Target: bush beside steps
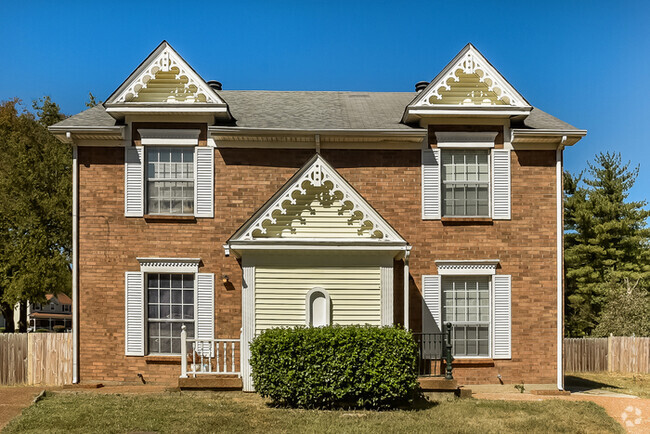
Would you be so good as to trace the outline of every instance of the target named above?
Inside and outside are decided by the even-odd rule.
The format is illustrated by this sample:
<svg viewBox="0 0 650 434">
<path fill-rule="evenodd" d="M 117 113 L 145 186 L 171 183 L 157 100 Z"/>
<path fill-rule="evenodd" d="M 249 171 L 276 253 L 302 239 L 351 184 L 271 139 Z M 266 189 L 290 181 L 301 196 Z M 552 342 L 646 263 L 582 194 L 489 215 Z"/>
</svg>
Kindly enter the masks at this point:
<svg viewBox="0 0 650 434">
<path fill-rule="evenodd" d="M 314 328 L 301 327 L 291 328 L 279 328 L 266 330 L 253 340 L 250 347 L 252 374 L 255 390 L 264 397 L 270 397 L 276 404 L 302 408 L 363 408 L 384 409 L 407 404 L 413 397 L 418 388 L 417 377 L 417 347 L 410 332 L 397 327 L 351 326 L 329 326 Z"/>
</svg>

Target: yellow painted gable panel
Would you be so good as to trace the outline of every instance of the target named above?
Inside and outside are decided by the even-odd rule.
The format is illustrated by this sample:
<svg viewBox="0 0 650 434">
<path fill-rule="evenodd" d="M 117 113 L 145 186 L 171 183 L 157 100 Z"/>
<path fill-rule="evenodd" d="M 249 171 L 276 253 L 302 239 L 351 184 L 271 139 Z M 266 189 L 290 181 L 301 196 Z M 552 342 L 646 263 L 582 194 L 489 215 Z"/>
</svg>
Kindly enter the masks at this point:
<svg viewBox="0 0 650 434">
<path fill-rule="evenodd" d="M 499 99 L 500 90 L 497 88 L 490 90 L 491 79 L 486 79 L 483 83 L 480 79 L 479 72 L 468 74 L 459 69 L 456 73 L 457 81 L 450 77 L 446 83 L 450 88 L 449 90 L 443 87 L 438 91 L 441 97 L 440 99 L 435 95 L 431 96 L 429 100 L 430 104 L 474 105 L 506 105 L 504 101 Z"/>
<path fill-rule="evenodd" d="M 332 306 L 332 324 L 348 325 L 359 324 L 381 325 L 381 279 L 379 266 L 284 266 L 276 265 L 263 267 L 257 266 L 255 272 L 255 313 L 256 335 L 269 328 L 306 325 L 306 304 L 305 299 L 308 292 L 315 287 L 322 287 L 330 294 Z"/>
<path fill-rule="evenodd" d="M 206 98 L 204 94 L 198 93 L 197 85 L 188 84 L 189 80 L 187 76 L 180 74 L 179 68 L 172 68 L 168 71 L 158 71 L 153 78 L 143 80 L 145 83 L 144 87 L 137 89 L 137 94 L 126 102 L 178 102 L 182 103 L 195 102 L 205 102 Z"/>
<path fill-rule="evenodd" d="M 357 238 L 362 239 L 383 238 L 383 232 L 373 229 L 373 224 L 365 218 L 361 211 L 352 211 L 352 205 L 342 200 L 343 196 L 341 192 L 331 190 L 332 183 L 326 182 L 317 187 L 304 183 L 305 195 L 298 192 L 294 193 L 295 205 L 286 201 L 283 207 L 283 212 L 278 210 L 273 213 L 274 222 L 267 220 L 262 226 L 265 231 L 259 229 L 253 232 L 253 238 Z"/>
</svg>

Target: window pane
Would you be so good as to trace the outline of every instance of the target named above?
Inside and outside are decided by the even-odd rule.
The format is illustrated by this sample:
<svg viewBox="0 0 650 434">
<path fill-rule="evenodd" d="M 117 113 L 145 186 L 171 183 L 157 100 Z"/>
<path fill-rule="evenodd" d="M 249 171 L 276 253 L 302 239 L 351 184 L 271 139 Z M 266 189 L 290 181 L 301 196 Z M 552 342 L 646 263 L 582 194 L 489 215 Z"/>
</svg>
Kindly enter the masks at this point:
<svg viewBox="0 0 650 434">
<path fill-rule="evenodd" d="M 489 202 L 488 198 L 489 178 L 488 151 L 464 151 L 442 150 L 442 176 L 443 214 L 449 216 L 489 216 Z"/>
<path fill-rule="evenodd" d="M 490 314 L 489 291 L 489 278 L 480 276 L 474 277 L 443 277 L 442 284 L 443 318 L 453 324 L 453 352 L 455 356 L 489 356 L 489 324 Z"/>
<path fill-rule="evenodd" d="M 183 288 L 194 288 L 194 277 L 195 276 L 186 274 L 184 275 L 183 276 Z"/>
</svg>

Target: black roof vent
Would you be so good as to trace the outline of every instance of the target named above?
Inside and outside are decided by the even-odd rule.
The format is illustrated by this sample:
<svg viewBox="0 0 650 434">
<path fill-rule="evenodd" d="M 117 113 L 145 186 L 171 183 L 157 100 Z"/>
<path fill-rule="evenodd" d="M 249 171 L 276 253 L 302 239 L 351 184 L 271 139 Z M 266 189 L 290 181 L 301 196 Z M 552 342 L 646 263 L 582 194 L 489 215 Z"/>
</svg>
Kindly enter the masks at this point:
<svg viewBox="0 0 650 434">
<path fill-rule="evenodd" d="M 218 81 L 214 80 L 211 80 L 206 83 L 211 87 L 211 88 L 218 91 L 222 90 L 222 83 Z"/>
<path fill-rule="evenodd" d="M 420 92 L 426 88 L 429 84 L 429 82 L 425 81 L 420 81 L 415 84 L 415 90 L 416 92 Z"/>
</svg>

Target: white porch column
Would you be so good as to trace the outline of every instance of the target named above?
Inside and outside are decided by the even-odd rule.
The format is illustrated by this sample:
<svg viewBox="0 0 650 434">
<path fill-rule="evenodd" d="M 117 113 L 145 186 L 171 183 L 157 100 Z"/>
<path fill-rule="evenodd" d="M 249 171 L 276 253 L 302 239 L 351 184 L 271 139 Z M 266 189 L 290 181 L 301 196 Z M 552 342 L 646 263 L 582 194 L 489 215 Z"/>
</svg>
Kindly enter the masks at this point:
<svg viewBox="0 0 650 434">
<path fill-rule="evenodd" d="M 252 377 L 252 372 L 250 364 L 250 355 L 249 344 L 255 336 L 255 267 L 244 257 L 242 260 L 243 276 L 242 287 L 242 323 L 241 346 L 241 372 L 244 392 L 254 392 Z"/>
<path fill-rule="evenodd" d="M 403 281 L 404 304 L 404 327 L 406 330 L 410 330 L 409 305 L 410 307 L 409 298 L 409 283 L 410 278 L 409 261 L 411 246 L 406 246 L 406 249 L 404 259 L 404 274 Z"/>
</svg>

